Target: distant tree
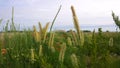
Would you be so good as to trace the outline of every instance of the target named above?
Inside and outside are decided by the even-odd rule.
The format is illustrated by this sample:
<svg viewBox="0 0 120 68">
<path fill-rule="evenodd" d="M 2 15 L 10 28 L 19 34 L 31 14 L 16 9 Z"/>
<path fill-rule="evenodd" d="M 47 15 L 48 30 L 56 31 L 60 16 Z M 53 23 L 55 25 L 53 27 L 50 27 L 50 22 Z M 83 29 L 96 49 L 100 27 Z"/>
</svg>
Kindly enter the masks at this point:
<svg viewBox="0 0 120 68">
<path fill-rule="evenodd" d="M 83 32 L 92 32 L 89 30 L 83 30 Z"/>
<path fill-rule="evenodd" d="M 118 15 L 117 17 L 113 11 L 112 12 L 112 16 L 114 21 L 117 26 L 116 31 L 119 27 L 120 30 L 120 21 Z"/>
</svg>

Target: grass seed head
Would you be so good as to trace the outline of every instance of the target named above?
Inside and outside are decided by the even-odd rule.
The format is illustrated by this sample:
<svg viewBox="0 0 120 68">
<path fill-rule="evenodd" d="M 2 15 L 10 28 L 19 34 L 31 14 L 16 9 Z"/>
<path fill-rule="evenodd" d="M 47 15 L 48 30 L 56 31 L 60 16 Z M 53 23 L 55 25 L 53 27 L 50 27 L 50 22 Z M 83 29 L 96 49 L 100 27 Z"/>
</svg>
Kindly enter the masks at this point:
<svg viewBox="0 0 120 68">
<path fill-rule="evenodd" d="M 113 44 L 113 38 L 110 38 L 109 42 L 109 46 L 111 46 L 112 48 Z"/>
<path fill-rule="evenodd" d="M 31 49 L 31 61 L 34 62 L 35 60 L 34 53 L 34 49 Z"/>
<path fill-rule="evenodd" d="M 33 36 L 37 42 L 40 42 L 40 38 L 39 31 L 38 33 L 35 26 L 33 26 Z"/>
<path fill-rule="evenodd" d="M 62 62 L 64 61 L 64 57 L 66 49 L 66 43 L 63 43 L 61 46 L 61 50 L 59 56 L 59 61 Z"/>
<path fill-rule="evenodd" d="M 42 50 L 42 48 L 43 50 L 42 45 L 40 45 L 39 50 L 39 56 L 42 56 L 43 55 Z"/>
<path fill-rule="evenodd" d="M 75 68 L 79 68 L 78 64 L 78 60 L 76 55 L 74 54 L 73 54 L 70 56 L 71 58 L 72 63 Z"/>
<path fill-rule="evenodd" d="M 70 37 L 68 37 L 67 40 L 69 46 L 72 46 L 72 42 Z"/>
</svg>

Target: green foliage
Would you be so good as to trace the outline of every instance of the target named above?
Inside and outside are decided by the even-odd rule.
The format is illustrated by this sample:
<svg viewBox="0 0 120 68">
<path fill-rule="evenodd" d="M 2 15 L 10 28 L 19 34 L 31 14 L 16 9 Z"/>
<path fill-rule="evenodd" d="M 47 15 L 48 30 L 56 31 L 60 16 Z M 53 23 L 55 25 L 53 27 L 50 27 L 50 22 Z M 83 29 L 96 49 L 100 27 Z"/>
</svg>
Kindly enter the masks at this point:
<svg viewBox="0 0 120 68">
<path fill-rule="evenodd" d="M 113 11 L 112 12 L 112 16 L 115 23 L 118 27 L 120 30 L 120 21 L 118 15 L 117 17 Z"/>
</svg>

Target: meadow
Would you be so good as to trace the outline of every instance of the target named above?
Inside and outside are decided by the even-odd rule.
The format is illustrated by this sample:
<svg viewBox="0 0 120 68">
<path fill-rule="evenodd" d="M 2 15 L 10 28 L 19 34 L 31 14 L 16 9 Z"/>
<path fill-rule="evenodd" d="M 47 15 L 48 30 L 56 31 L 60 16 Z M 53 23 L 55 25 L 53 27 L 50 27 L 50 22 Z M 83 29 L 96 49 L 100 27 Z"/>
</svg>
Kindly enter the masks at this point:
<svg viewBox="0 0 120 68">
<path fill-rule="evenodd" d="M 0 57 L 0 68 L 120 68 L 120 32 L 102 32 L 102 30 L 100 27 L 96 33 L 95 30 L 92 32 L 84 32 L 80 30 L 79 22 L 73 6 L 71 6 L 71 10 L 73 15 L 73 21 L 75 29 L 75 31 L 71 30 L 67 32 L 65 31 L 52 31 L 52 28 L 59 12 L 61 10 L 59 9 L 54 19 L 50 28 L 50 31 L 48 31 L 50 24 L 51 23 L 47 23 L 43 28 L 41 23 L 38 23 L 39 29 L 39 31 L 37 31 L 36 26 L 35 27 L 34 25 L 32 30 L 28 29 L 29 30 L 25 29 L 25 30 L 20 32 L 20 31 L 15 28 L 17 28 L 14 24 L 14 19 L 12 16 L 12 20 L 10 25 L 9 26 L 7 22 L 6 25 L 4 28 L 3 32 L 0 33 Z"/>
</svg>

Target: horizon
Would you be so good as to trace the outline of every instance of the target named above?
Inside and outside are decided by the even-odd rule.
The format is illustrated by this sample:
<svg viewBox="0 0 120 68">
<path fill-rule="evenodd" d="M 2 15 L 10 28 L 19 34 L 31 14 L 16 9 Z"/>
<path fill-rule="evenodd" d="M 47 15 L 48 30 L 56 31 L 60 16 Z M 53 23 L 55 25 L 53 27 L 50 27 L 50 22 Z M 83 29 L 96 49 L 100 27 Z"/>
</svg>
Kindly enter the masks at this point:
<svg viewBox="0 0 120 68">
<path fill-rule="evenodd" d="M 87 30 L 87 31 L 90 31 L 93 32 L 94 28 L 97 33 L 99 28 L 102 28 L 102 30 L 103 32 L 109 31 L 109 32 L 116 32 L 116 28 L 118 27 L 115 24 L 110 24 L 110 25 L 80 25 L 80 28 L 82 31 L 86 31 Z M 74 25 L 64 25 L 64 26 L 59 26 L 57 25 L 57 26 L 53 26 L 52 31 L 59 31 L 59 30 L 62 30 L 63 31 L 64 30 L 64 31 L 75 30 Z M 30 30 L 33 30 L 33 26 L 15 25 L 15 27 L 17 28 L 18 31 L 24 31 L 24 30 L 29 30 L 30 29 Z M 2 27 L 0 27 L 0 32 L 4 31 L 4 27 L 3 26 L 5 26 L 5 24 L 4 25 L 2 25 Z M 36 29 L 37 29 L 37 31 L 39 31 L 39 26 L 38 25 L 36 25 Z M 50 26 L 49 25 L 48 32 L 50 30 Z M 8 27 L 8 30 L 10 29 L 10 27 Z M 19 28 L 19 26 L 21 27 Z M 1 25 L 0 25 L 1 26 Z"/>
</svg>

